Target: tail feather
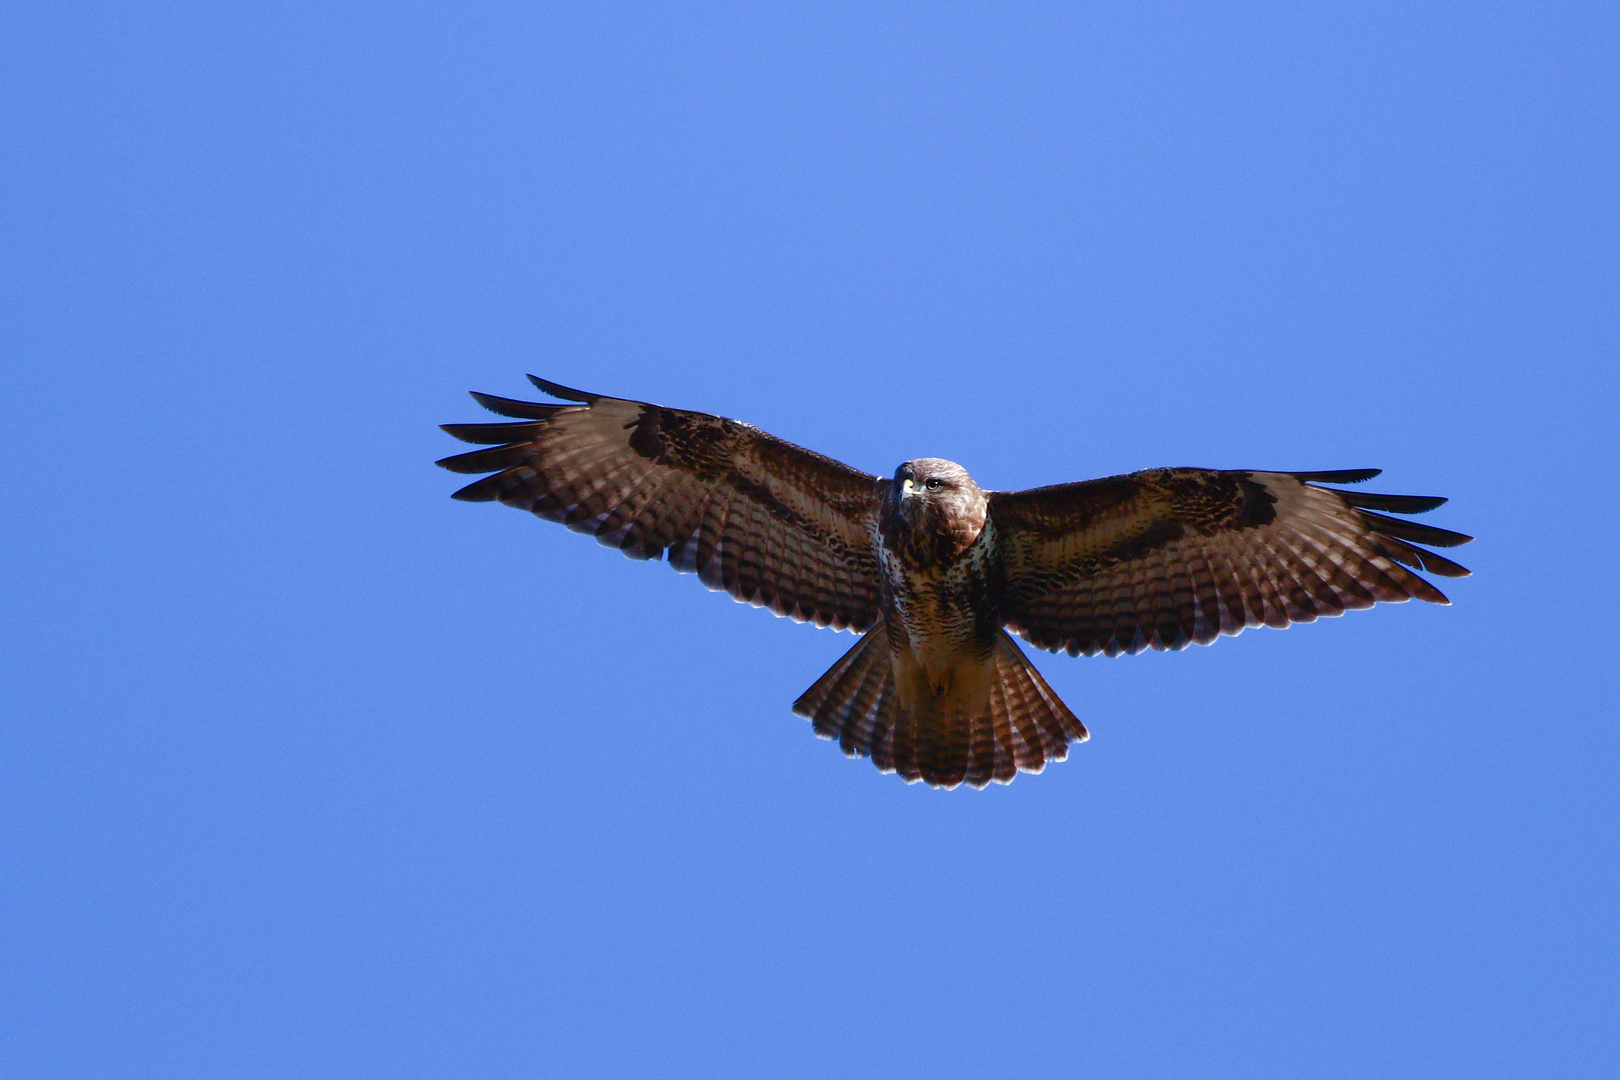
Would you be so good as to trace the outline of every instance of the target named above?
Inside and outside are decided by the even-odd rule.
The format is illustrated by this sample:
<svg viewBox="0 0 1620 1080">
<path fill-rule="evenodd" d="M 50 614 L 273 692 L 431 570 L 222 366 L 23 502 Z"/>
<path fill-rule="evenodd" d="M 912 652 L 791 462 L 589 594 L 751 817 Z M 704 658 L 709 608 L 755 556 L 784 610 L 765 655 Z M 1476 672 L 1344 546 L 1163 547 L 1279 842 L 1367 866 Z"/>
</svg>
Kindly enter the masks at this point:
<svg viewBox="0 0 1620 1080">
<path fill-rule="evenodd" d="M 870 631 L 793 703 L 794 712 L 812 718 L 815 734 L 825 738 L 837 737 L 847 728 L 854 730 L 864 729 L 869 739 L 874 717 L 871 713 L 873 692 L 859 693 L 865 686 L 876 681 L 871 677 L 879 670 L 873 660 L 880 659 L 887 663 L 887 649 L 876 633 Z"/>
<path fill-rule="evenodd" d="M 1048 760 L 1064 760 L 1069 743 L 1088 740 L 1089 735 L 1085 727 L 1062 701 L 1009 636 L 1003 633 L 999 646 L 1007 657 L 997 669 L 1004 674 L 1016 671 L 1023 700 L 1021 706 L 1023 713 L 1034 717 L 1042 732 Z"/>
<path fill-rule="evenodd" d="M 1070 741 L 1084 741 L 1089 737 L 1086 729 L 1049 686 L 1012 640 L 1003 633 L 997 644 L 997 676 L 991 699 L 992 715 L 1008 715 L 1016 725 L 1024 753 L 1017 761 L 1017 767 L 1024 771 L 1039 772 L 1047 762 L 1065 760 Z"/>
<path fill-rule="evenodd" d="M 972 723 L 968 765 L 964 779 L 971 786 L 982 787 L 1011 765 L 1013 771 L 1006 776 L 1009 781 L 1016 769 L 1008 755 L 998 752 L 994 715 L 987 714 L 973 719 Z"/>
<path fill-rule="evenodd" d="M 870 664 L 865 668 L 853 698 L 850 714 L 854 722 L 845 724 L 843 730 L 838 732 L 842 749 L 848 754 L 854 754 L 859 746 L 868 745 L 874 737 L 882 738 L 884 734 L 878 727 L 880 721 L 892 717 L 896 691 L 882 664 Z"/>
<path fill-rule="evenodd" d="M 882 772 L 895 772 L 910 783 L 921 780 L 938 787 L 954 787 L 964 782 L 978 789 L 991 782 L 1009 783 L 1019 771 L 1040 772 L 1048 762 L 1065 759 L 1070 742 L 1086 740 L 1088 733 L 1006 633 L 998 630 L 988 703 L 982 715 L 968 715 L 930 700 L 915 712 L 905 709 L 898 691 L 892 650 L 886 629 L 880 621 L 793 704 L 795 713 L 811 718 L 816 733 L 823 738 L 837 738 L 847 756 L 868 756 Z"/>
<path fill-rule="evenodd" d="M 897 773 L 909 783 L 924 779 L 932 786 L 951 788 L 961 785 L 968 775 L 972 748 L 971 737 L 973 719 L 958 709 L 934 708 L 908 715 L 902 708 L 902 728 L 907 734 L 907 744 L 911 751 L 910 760 L 901 759 Z M 982 787 L 985 781 L 981 780 L 977 786 Z"/>
</svg>

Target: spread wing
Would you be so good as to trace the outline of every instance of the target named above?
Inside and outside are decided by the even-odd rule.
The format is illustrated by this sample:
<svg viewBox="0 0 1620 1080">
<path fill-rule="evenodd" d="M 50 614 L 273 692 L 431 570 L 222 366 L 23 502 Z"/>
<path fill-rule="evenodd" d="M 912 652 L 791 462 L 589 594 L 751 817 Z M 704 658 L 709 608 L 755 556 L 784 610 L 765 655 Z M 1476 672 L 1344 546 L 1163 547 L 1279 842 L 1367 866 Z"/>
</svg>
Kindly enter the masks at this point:
<svg viewBox="0 0 1620 1080">
<path fill-rule="evenodd" d="M 868 532 L 880 506 L 880 482 L 874 477 L 730 419 L 576 391 L 530 376 L 540 389 L 571 404 L 538 404 L 473 393 L 479 404 L 518 423 L 442 425 L 445 431 L 467 442 L 495 447 L 441 459 L 437 464 L 458 473 L 492 473 L 453 494 L 468 501 L 499 501 L 584 532 L 638 560 L 667 556 L 671 565 L 742 601 L 821 626 L 864 631 L 878 619 L 878 571 Z"/>
<path fill-rule="evenodd" d="M 1416 545 L 1449 547 L 1467 542 L 1471 537 L 1378 513 L 1418 514 L 1441 505 L 1443 498 L 1368 494 L 1319 487 L 1310 482 L 1358 483 L 1378 474 L 1378 469 L 1309 474 L 1185 469 L 1151 470 L 1123 476 L 990 496 L 989 513 L 1007 572 L 1004 617 L 1009 627 L 1039 648 L 1076 654 L 1135 653 L 1145 648 L 1178 649 L 1261 624 L 1280 627 L 1382 602 L 1417 598 L 1445 605 L 1446 597 L 1408 566 L 1444 576 L 1467 576 L 1468 570 Z"/>
</svg>

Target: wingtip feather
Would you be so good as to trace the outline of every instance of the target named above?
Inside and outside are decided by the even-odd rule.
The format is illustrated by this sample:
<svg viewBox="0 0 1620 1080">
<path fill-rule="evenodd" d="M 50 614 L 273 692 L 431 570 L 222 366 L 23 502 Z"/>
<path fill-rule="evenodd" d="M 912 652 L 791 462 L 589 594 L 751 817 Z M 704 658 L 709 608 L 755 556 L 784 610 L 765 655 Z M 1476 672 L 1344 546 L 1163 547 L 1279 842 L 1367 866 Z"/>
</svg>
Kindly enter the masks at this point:
<svg viewBox="0 0 1620 1080">
<path fill-rule="evenodd" d="M 594 395 L 549 381 L 528 373 L 527 378 L 537 387 L 546 393 L 564 400 L 588 404 L 597 400 L 601 395 Z"/>
<path fill-rule="evenodd" d="M 476 391 L 468 391 L 476 402 L 486 409 L 499 415 L 522 419 L 545 419 L 554 415 L 563 407 L 553 404 L 534 403 L 487 394 Z"/>
<path fill-rule="evenodd" d="M 1290 474 L 1299 480 L 1332 483 L 1357 484 L 1374 478 L 1382 473 L 1382 469 L 1354 469 L 1346 470 L 1307 472 L 1297 472 Z"/>
<path fill-rule="evenodd" d="M 1437 496 L 1405 496 L 1340 490 L 1333 488 L 1322 489 L 1332 491 L 1345 501 L 1348 505 L 1362 509 L 1378 510 L 1411 515 L 1427 513 L 1443 505 L 1450 500 Z"/>
<path fill-rule="evenodd" d="M 498 497 L 498 486 L 490 483 L 496 477 L 487 477 L 467 485 L 451 494 L 451 498 L 459 501 L 472 502 L 488 502 L 495 501 Z"/>
<path fill-rule="evenodd" d="M 1409 542 L 1435 547 L 1455 547 L 1471 542 L 1474 538 L 1469 535 L 1399 518 L 1391 517 L 1361 508 L 1358 512 L 1366 524 L 1376 532 L 1397 537 Z"/>
</svg>

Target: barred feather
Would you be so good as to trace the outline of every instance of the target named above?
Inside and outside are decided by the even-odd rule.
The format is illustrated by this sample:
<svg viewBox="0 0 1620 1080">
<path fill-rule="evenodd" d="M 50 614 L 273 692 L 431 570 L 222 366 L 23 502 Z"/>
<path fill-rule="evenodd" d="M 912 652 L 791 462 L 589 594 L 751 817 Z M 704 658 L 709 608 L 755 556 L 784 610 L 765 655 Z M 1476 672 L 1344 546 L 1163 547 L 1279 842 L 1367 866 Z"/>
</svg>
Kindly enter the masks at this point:
<svg viewBox="0 0 1620 1080">
<path fill-rule="evenodd" d="M 894 680 L 892 643 L 885 624 L 879 623 L 793 704 L 795 712 L 811 719 L 817 736 L 838 740 L 846 756 L 869 756 L 881 771 L 898 773 L 905 780 L 949 788 L 965 783 L 979 789 L 991 782 L 1008 783 L 1020 772 L 1041 772 L 1048 763 L 1065 759 L 1070 743 L 1087 740 L 1088 731 L 1056 695 L 1005 632 L 996 633 L 988 708 L 981 714 L 969 715 L 930 703 L 917 713 L 906 713 Z"/>
<path fill-rule="evenodd" d="M 473 443 L 498 445 L 442 459 L 438 464 L 457 473 L 492 473 L 453 494 L 463 501 L 499 501 L 588 534 L 636 559 L 658 559 L 666 554 L 676 570 L 697 573 L 706 584 L 747 603 L 819 625 L 862 631 L 878 617 L 878 581 L 868 534 L 879 500 L 877 479 L 740 423 L 714 416 L 584 393 L 530 376 L 538 387 L 573 404 L 540 404 L 474 393 L 480 405 L 528 423 L 444 426 L 450 434 Z"/>
<path fill-rule="evenodd" d="M 1147 648 L 1178 649 L 1257 625 L 1284 626 L 1383 602 L 1417 599 L 1446 604 L 1444 594 L 1406 567 L 1463 577 L 1467 570 L 1415 545 L 1455 546 L 1469 541 L 1463 534 L 1387 516 L 1370 508 L 1419 514 L 1443 503 L 1438 497 L 1359 494 L 1318 487 L 1305 480 L 1348 483 L 1372 478 L 1375 469 L 1295 474 L 1177 469 L 1158 470 L 1044 489 L 991 495 L 990 513 L 1001 541 L 1008 582 L 1002 610 L 1008 626 L 1039 648 L 1079 655 L 1133 653 Z"/>
</svg>

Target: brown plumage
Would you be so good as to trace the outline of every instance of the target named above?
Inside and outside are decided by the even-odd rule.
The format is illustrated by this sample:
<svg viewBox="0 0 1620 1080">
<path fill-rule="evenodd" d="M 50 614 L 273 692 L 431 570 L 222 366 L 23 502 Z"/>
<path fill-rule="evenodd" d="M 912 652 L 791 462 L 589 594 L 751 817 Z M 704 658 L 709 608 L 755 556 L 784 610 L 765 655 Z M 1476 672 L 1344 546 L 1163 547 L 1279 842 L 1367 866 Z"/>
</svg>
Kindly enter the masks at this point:
<svg viewBox="0 0 1620 1080">
<path fill-rule="evenodd" d="M 531 376 L 537 386 L 568 404 L 537 404 L 474 393 L 476 401 L 516 423 L 443 425 L 455 438 L 492 447 L 440 460 L 452 472 L 491 474 L 454 493 L 459 500 L 503 502 L 592 535 L 636 559 L 660 559 L 741 600 L 795 619 L 865 634 L 793 707 L 850 755 L 869 756 L 881 770 L 944 787 L 1002 782 L 1066 757 L 1069 743 L 1086 739 L 1086 730 L 1023 655 L 1008 630 L 1041 649 L 1091 655 L 1181 648 L 1262 624 L 1280 627 L 1386 601 L 1449 601 L 1413 569 L 1462 577 L 1469 572 L 1419 545 L 1447 547 L 1469 541 L 1464 535 L 1389 516 L 1427 512 L 1446 501 L 1438 497 L 1377 495 L 1321 487 L 1369 480 L 1378 470 L 1307 473 L 1165 469 L 1018 492 L 984 492 L 960 466 L 934 458 L 907 462 L 884 481 L 730 419 L 575 391 Z"/>
</svg>

